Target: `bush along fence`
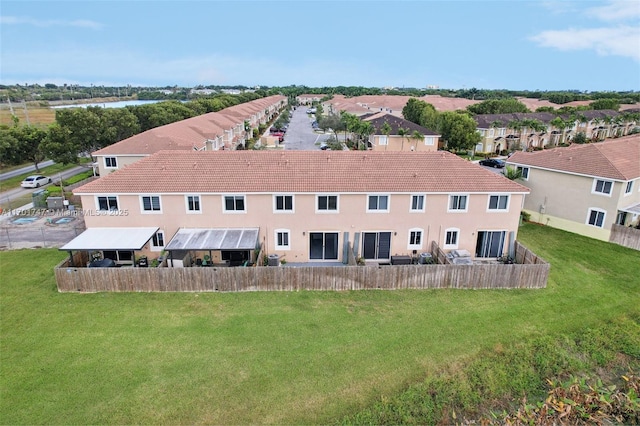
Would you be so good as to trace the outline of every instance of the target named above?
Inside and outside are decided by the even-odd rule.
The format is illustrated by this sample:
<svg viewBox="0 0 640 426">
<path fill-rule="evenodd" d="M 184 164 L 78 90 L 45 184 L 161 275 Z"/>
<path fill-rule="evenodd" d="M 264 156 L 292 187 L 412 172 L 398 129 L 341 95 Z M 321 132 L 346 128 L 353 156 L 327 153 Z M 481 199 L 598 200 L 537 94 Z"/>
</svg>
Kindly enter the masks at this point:
<svg viewBox="0 0 640 426">
<path fill-rule="evenodd" d="M 379 289 L 383 290 L 448 288 L 467 289 L 537 289 L 546 287 L 550 265 L 517 242 L 516 247 L 516 259 L 523 263 L 507 264 L 481 264 L 467 265 L 427 264 L 376 266 L 334 266 L 330 267 L 314 266 L 243 267 L 131 268 L 81 268 L 69 266 L 69 259 L 60 263 L 54 270 L 59 292 L 217 292 L 266 291 L 298 291 L 303 290 L 326 291 L 337 291 Z M 86 263 L 86 254 L 74 253 L 74 265 Z M 435 251 L 441 250 L 433 242 Z"/>
</svg>

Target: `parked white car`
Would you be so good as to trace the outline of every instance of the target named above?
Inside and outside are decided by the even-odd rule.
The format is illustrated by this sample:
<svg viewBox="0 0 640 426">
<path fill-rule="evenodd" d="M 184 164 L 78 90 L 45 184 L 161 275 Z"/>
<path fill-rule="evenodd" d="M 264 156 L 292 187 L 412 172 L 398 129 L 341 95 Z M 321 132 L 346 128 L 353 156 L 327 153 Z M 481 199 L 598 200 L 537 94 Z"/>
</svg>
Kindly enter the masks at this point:
<svg viewBox="0 0 640 426">
<path fill-rule="evenodd" d="M 52 179 L 48 177 L 40 175 L 32 175 L 24 179 L 21 183 L 21 187 L 26 188 L 37 188 L 41 186 L 52 182 Z"/>
</svg>

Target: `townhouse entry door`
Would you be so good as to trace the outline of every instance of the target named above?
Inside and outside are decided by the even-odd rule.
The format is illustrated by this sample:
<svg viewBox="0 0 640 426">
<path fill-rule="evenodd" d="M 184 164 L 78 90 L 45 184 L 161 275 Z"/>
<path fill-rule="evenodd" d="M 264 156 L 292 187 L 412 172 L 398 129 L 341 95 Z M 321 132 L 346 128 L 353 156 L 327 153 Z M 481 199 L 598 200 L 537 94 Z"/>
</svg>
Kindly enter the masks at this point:
<svg viewBox="0 0 640 426">
<path fill-rule="evenodd" d="M 338 232 L 310 232 L 310 250 L 309 258 L 316 260 L 338 260 Z"/>
</svg>

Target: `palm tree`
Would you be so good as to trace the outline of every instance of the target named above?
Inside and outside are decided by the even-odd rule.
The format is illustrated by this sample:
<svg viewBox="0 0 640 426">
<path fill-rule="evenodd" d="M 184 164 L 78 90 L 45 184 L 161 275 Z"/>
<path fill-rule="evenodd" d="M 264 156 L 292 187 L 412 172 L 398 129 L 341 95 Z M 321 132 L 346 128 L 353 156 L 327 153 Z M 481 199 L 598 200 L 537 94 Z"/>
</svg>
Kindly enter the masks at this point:
<svg viewBox="0 0 640 426">
<path fill-rule="evenodd" d="M 409 129 L 406 129 L 401 127 L 399 128 L 398 129 L 397 134 L 402 137 L 401 144 L 401 151 L 403 151 L 404 140 L 410 133 L 409 134 Z"/>
<path fill-rule="evenodd" d="M 415 140 L 416 142 L 416 146 L 415 150 L 418 151 L 418 147 L 420 142 L 424 140 L 424 135 L 422 135 L 419 131 L 415 130 L 411 135 L 411 139 Z"/>
<path fill-rule="evenodd" d="M 382 133 L 387 136 L 387 143 L 385 146 L 385 150 L 386 150 L 389 143 L 389 136 L 392 130 L 392 129 L 388 122 L 385 121 L 385 122 L 381 128 Z"/>
<path fill-rule="evenodd" d="M 507 179 L 514 180 L 521 179 L 522 177 L 522 170 L 512 166 L 506 166 L 503 172 L 503 174 Z"/>
</svg>

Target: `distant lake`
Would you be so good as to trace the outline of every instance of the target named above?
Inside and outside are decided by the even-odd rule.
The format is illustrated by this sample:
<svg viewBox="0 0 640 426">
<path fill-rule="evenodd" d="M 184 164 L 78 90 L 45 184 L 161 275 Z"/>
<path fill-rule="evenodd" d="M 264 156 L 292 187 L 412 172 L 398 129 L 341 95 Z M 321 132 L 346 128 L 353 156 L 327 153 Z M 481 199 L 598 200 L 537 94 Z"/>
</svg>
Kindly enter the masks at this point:
<svg viewBox="0 0 640 426">
<path fill-rule="evenodd" d="M 54 106 L 50 108 L 56 109 L 69 108 L 85 108 L 91 106 L 91 107 L 114 108 L 120 108 L 128 106 L 136 106 L 155 103 L 162 102 L 162 100 L 127 100 L 125 101 L 107 102 L 95 103 L 91 103 L 75 104 Z"/>
</svg>

